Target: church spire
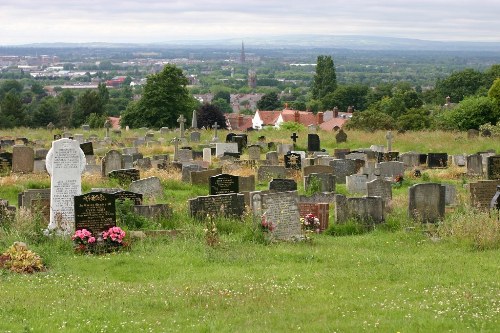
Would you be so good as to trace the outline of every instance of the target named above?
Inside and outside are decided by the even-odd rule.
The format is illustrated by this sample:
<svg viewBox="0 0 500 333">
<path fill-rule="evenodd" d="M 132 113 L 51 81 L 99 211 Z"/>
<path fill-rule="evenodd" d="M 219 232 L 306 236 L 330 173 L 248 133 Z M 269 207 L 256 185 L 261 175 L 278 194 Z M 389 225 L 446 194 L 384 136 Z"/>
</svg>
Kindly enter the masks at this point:
<svg viewBox="0 0 500 333">
<path fill-rule="evenodd" d="M 245 55 L 244 42 L 242 41 L 241 51 L 240 58 L 240 63 L 243 63 L 241 64 L 245 63 Z"/>
</svg>

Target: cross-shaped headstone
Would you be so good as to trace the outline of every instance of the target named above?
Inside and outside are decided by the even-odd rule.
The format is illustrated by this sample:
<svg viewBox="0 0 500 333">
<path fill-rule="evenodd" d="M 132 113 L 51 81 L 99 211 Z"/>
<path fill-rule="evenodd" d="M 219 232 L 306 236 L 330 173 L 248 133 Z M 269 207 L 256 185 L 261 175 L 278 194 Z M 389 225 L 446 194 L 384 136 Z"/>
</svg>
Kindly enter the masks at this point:
<svg viewBox="0 0 500 333">
<path fill-rule="evenodd" d="M 178 160 L 179 144 L 179 143 L 181 140 L 182 139 L 176 137 L 172 139 L 171 142 L 174 143 L 174 156 L 173 160 L 176 161 Z"/>
<path fill-rule="evenodd" d="M 104 126 L 106 130 L 106 138 L 109 138 L 109 130 L 111 127 L 111 121 L 110 123 L 109 119 L 107 119 L 104 124 Z"/>
<path fill-rule="evenodd" d="M 217 123 L 216 121 L 213 126 L 212 124 L 212 128 L 215 130 L 214 134 L 213 141 L 217 141 L 218 139 L 217 133 L 217 129 L 220 127 Z"/>
<path fill-rule="evenodd" d="M 388 131 L 386 135 L 387 143 L 387 150 L 388 152 L 392 151 L 392 142 L 393 136 L 391 131 Z"/>
<path fill-rule="evenodd" d="M 180 125 L 180 137 L 183 138 L 184 138 L 184 135 L 185 125 L 184 125 L 186 121 L 185 117 L 181 114 L 177 120 L 177 121 Z"/>
<path fill-rule="evenodd" d="M 291 137 L 291 139 L 292 139 L 295 144 L 297 139 L 298 139 L 298 135 L 294 132 Z"/>
<path fill-rule="evenodd" d="M 55 127 L 53 123 L 52 122 L 49 122 L 48 126 L 47 124 L 47 131 L 48 129 L 51 133 L 52 131 Z"/>
</svg>

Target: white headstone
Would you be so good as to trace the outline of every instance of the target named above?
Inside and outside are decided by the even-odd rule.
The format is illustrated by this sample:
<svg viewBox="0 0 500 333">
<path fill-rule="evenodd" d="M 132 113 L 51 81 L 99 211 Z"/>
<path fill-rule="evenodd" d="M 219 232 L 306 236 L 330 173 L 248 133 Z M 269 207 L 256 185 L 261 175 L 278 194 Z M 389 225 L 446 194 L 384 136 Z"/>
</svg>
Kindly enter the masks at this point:
<svg viewBox="0 0 500 333">
<path fill-rule="evenodd" d="M 223 156 L 224 154 L 224 152 L 237 153 L 238 153 L 238 147 L 237 143 L 217 143 L 215 144 L 216 148 L 216 156 L 219 157 Z"/>
<path fill-rule="evenodd" d="M 74 196 L 81 195 L 81 175 L 85 168 L 86 162 L 86 158 L 77 141 L 64 138 L 59 140 L 52 142 L 52 147 L 49 151 L 46 158 L 46 168 L 51 177 L 50 219 L 49 230 L 56 229 L 59 225 L 65 233 L 70 233 L 74 227 Z"/>
<path fill-rule="evenodd" d="M 211 163 L 211 148 L 203 148 L 203 161 L 210 163 Z"/>
</svg>

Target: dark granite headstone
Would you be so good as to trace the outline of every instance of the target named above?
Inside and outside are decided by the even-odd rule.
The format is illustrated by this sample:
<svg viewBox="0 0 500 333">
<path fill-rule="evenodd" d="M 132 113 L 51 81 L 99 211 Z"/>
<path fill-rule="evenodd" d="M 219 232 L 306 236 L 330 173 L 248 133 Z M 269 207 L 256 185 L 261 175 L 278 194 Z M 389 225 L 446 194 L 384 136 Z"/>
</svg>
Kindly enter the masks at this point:
<svg viewBox="0 0 500 333">
<path fill-rule="evenodd" d="M 241 154 L 244 148 L 246 148 L 246 141 L 244 137 L 240 135 L 236 135 L 232 137 L 232 142 L 237 143 L 238 148 L 238 152 Z"/>
<path fill-rule="evenodd" d="M 13 157 L 12 153 L 8 152 L 1 152 L 0 155 L 0 170 L 4 170 L 12 168 L 12 161 Z"/>
<path fill-rule="evenodd" d="M 447 166 L 448 158 L 448 154 L 446 153 L 428 153 L 427 164 L 428 168 L 446 168 Z"/>
<path fill-rule="evenodd" d="M 307 149 L 309 152 L 319 151 L 321 150 L 320 145 L 320 139 L 318 135 L 316 134 L 308 134 L 308 138 Z"/>
<path fill-rule="evenodd" d="M 226 152 L 225 153 L 224 151 L 223 156 L 228 156 L 233 157 L 239 159 L 241 155 L 240 153 Z"/>
<path fill-rule="evenodd" d="M 89 193 L 74 197 L 75 215 L 75 230 L 86 229 L 92 232 L 95 236 L 111 227 L 116 226 L 116 219 L 115 196 L 114 194 L 99 192 L 91 192 Z"/>
<path fill-rule="evenodd" d="M 487 179 L 490 180 L 500 180 L 500 155 L 495 155 L 497 156 L 491 156 L 487 157 Z"/>
<path fill-rule="evenodd" d="M 225 141 L 226 143 L 230 143 L 234 141 L 232 141 L 233 136 L 237 136 L 236 135 L 235 133 L 229 133 L 226 135 L 226 139 Z"/>
<path fill-rule="evenodd" d="M 279 192 L 296 191 L 297 189 L 297 184 L 295 180 L 291 179 L 273 178 L 269 183 L 269 190 L 275 192 Z"/>
<path fill-rule="evenodd" d="M 124 169 L 114 170 L 108 173 L 108 177 L 112 179 L 117 179 L 119 184 L 122 185 L 129 184 L 134 181 L 136 181 L 140 179 L 140 171 L 137 169 L 133 168 L 131 169 Z"/>
<path fill-rule="evenodd" d="M 204 220 L 207 218 L 207 215 L 214 216 L 220 216 L 238 218 L 242 218 L 245 207 L 244 195 L 239 193 L 230 193 L 232 194 L 213 195 L 197 197 L 189 200 L 189 216 Z"/>
<path fill-rule="evenodd" d="M 379 152 L 378 155 L 377 160 L 379 163 L 382 162 L 398 161 L 399 159 L 399 152 L 392 151 L 390 152 L 384 152 L 386 153 Z"/>
<path fill-rule="evenodd" d="M 428 156 L 427 154 L 419 154 L 419 164 L 423 165 L 426 164 L 427 164 L 427 160 Z"/>
<path fill-rule="evenodd" d="M 143 201 L 143 196 L 142 194 L 128 191 L 119 191 L 114 193 L 115 199 L 120 201 L 124 201 L 127 199 L 131 200 L 134 204 L 135 205 L 142 205 Z"/>
<path fill-rule="evenodd" d="M 234 193 L 239 193 L 239 177 L 234 175 L 226 174 L 220 174 L 215 176 L 210 177 L 209 184 L 209 194 L 214 195 Z"/>
<path fill-rule="evenodd" d="M 288 152 L 284 157 L 285 168 L 290 169 L 301 170 L 301 155 L 297 153 L 294 153 Z"/>
<path fill-rule="evenodd" d="M 86 156 L 90 156 L 94 155 L 93 146 L 92 142 L 87 142 L 80 144 L 80 148 L 81 148 L 85 155 Z"/>
</svg>

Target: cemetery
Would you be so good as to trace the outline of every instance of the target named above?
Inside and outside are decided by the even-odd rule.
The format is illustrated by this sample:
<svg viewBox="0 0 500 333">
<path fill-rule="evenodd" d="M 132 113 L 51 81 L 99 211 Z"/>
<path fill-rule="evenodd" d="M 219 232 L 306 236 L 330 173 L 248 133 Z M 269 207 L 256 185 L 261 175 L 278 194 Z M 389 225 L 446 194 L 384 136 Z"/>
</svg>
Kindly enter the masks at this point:
<svg viewBox="0 0 500 333">
<path fill-rule="evenodd" d="M 10 310 L 0 317 L 11 329 L 31 331 L 297 331 L 399 331 L 410 325 L 413 331 L 495 331 L 500 323 L 500 294 L 498 257 L 500 249 L 500 138 L 473 136 L 460 132 L 363 132 L 345 129 L 334 133 L 268 129 L 245 132 L 219 130 L 217 124 L 207 129 L 189 130 L 180 116 L 178 129 L 129 129 L 118 134 L 105 129 L 38 130 L 27 133 L 21 129 L 0 132 L 0 308 Z M 268 324 L 269 317 L 280 317 Z"/>
</svg>

